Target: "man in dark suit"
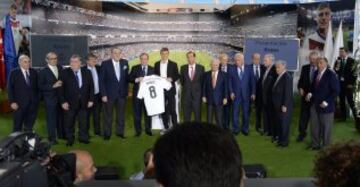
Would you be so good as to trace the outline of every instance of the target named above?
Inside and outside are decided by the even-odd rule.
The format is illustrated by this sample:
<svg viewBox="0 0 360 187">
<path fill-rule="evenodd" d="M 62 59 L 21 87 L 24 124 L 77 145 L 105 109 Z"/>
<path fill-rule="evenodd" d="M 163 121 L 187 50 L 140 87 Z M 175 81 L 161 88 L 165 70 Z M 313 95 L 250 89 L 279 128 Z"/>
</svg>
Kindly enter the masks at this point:
<svg viewBox="0 0 360 187">
<path fill-rule="evenodd" d="M 303 141 L 306 136 L 307 128 L 310 118 L 310 110 L 311 104 L 305 100 L 306 96 L 310 90 L 311 84 L 314 79 L 314 74 L 317 69 L 317 63 L 318 53 L 314 51 L 315 52 L 311 52 L 309 56 L 309 60 L 310 64 L 305 65 L 302 67 L 300 76 L 297 87 L 298 87 L 299 93 L 301 97 L 300 115 L 299 122 L 299 134 L 297 138 L 298 143 L 299 142 Z"/>
<path fill-rule="evenodd" d="M 176 106 L 176 99 L 175 101 L 176 89 L 175 82 L 179 79 L 179 75 L 177 63 L 170 60 L 169 59 L 169 49 L 167 48 L 162 48 L 160 51 L 161 60 L 155 63 L 155 74 L 167 79 L 172 85 L 171 89 L 169 91 L 165 91 L 165 113 L 162 114 L 162 119 L 165 129 L 169 129 L 168 119 L 169 115 L 171 116 L 172 124 L 175 127 L 178 123 L 177 119 Z"/>
<path fill-rule="evenodd" d="M 227 104 L 228 100 L 227 101 L 228 89 L 228 80 L 227 74 L 219 70 L 220 62 L 218 59 L 213 59 L 211 63 L 211 71 L 206 72 L 204 76 L 203 88 L 202 95 L 202 99 L 204 103 L 207 103 L 207 122 L 212 123 L 213 116 L 215 116 L 216 124 L 220 127 L 224 128 L 222 121 L 223 106 Z"/>
<path fill-rule="evenodd" d="M 46 59 L 47 64 L 39 73 L 38 86 L 43 98 L 45 106 L 46 116 L 46 122 L 49 142 L 53 144 L 57 144 L 57 137 L 61 138 L 65 138 L 65 131 L 63 121 L 63 115 L 61 107 L 59 100 L 59 90 L 62 85 L 62 81 L 59 79 L 62 68 L 61 66 L 57 64 L 57 56 L 54 52 L 50 52 L 46 55 Z M 55 133 L 57 129 L 57 134 Z"/>
<path fill-rule="evenodd" d="M 290 74 L 286 70 L 286 61 L 278 60 L 275 65 L 278 76 L 272 88 L 273 104 L 275 116 L 275 129 L 273 137 L 276 139 L 278 136 L 278 142 L 277 146 L 282 147 L 287 147 L 289 143 L 289 130 L 291 122 L 291 118 L 293 109 L 293 80 Z"/>
<path fill-rule="evenodd" d="M 37 73 L 34 69 L 30 68 L 30 58 L 25 55 L 21 55 L 18 60 L 19 68 L 13 69 L 10 73 L 7 86 L 8 88 L 8 97 L 11 109 L 14 111 L 13 116 L 13 132 L 22 131 L 32 131 L 36 119 L 38 107 L 39 98 L 37 81 L 38 77 Z"/>
<path fill-rule="evenodd" d="M 239 134 L 240 130 L 239 125 L 239 118 L 240 106 L 242 110 L 242 122 L 241 131 L 246 137 L 249 133 L 249 119 L 250 111 L 249 113 L 251 99 L 255 99 L 255 78 L 253 74 L 251 66 L 245 66 L 244 61 L 244 55 L 241 53 L 236 53 L 234 59 L 236 65 L 234 69 L 230 70 L 228 74 L 229 78 L 229 83 L 230 97 L 232 101 L 233 115 L 233 128 L 232 130 L 235 135 Z"/>
<path fill-rule="evenodd" d="M 104 111 L 103 115 L 104 123 L 103 122 L 104 138 L 105 140 L 109 140 L 111 136 L 112 132 L 112 121 L 113 108 L 116 107 L 116 135 L 123 139 L 125 138 L 124 132 L 125 124 L 125 112 L 126 100 L 128 93 L 128 76 L 129 70 L 128 61 L 121 58 L 121 50 L 118 48 L 111 48 L 111 59 L 102 62 L 101 66 L 100 79 L 100 92 L 102 99 Z"/>
<path fill-rule="evenodd" d="M 191 113 L 194 112 L 196 122 L 201 122 L 201 100 L 202 84 L 204 72 L 204 67 L 201 65 L 196 63 L 195 60 L 196 56 L 195 52 L 189 51 L 187 55 L 188 64 L 181 67 L 180 74 L 180 79 L 182 87 L 182 102 L 184 118 L 184 121 L 187 122 L 191 121 Z"/>
<path fill-rule="evenodd" d="M 145 108 L 144 101 L 143 99 L 138 99 L 137 97 L 139 89 L 140 82 L 142 81 L 145 76 L 153 75 L 154 73 L 154 68 L 149 65 L 148 66 L 149 56 L 147 53 L 142 53 L 140 56 L 140 64 L 133 66 L 129 76 L 129 81 L 133 83 L 134 84 L 133 89 L 133 104 L 135 135 L 137 137 L 141 135 L 142 129 L 141 124 L 141 120 L 142 114 L 144 114 L 145 126 L 145 131 L 147 135 L 152 136 L 151 127 L 151 119 L 150 115 L 149 117 Z"/>
<path fill-rule="evenodd" d="M 356 77 L 354 71 L 354 63 L 355 65 L 354 59 L 348 56 L 348 51 L 344 48 L 340 48 L 339 51 L 339 56 L 334 65 L 334 69 L 340 81 L 340 86 L 341 88 L 339 96 L 340 108 L 340 120 L 345 121 L 346 121 L 347 113 L 347 109 L 345 99 L 348 103 L 353 115 L 356 115 L 356 111 L 353 96 L 354 85 L 356 80 Z"/>
<path fill-rule="evenodd" d="M 265 68 L 266 68 L 262 82 L 262 93 L 263 113 L 263 121 L 264 131 L 265 135 L 269 136 L 273 136 L 274 128 L 274 115 L 272 103 L 272 88 L 275 81 L 277 77 L 277 75 L 274 64 L 274 56 L 271 54 L 266 54 L 263 59 Z"/>
<path fill-rule="evenodd" d="M 222 119 L 223 128 L 228 129 L 229 129 L 231 112 L 232 103 L 231 102 L 229 90 L 227 91 L 228 95 L 227 96 L 226 95 L 228 103 L 223 106 Z M 225 73 L 227 74 L 235 68 L 234 65 L 230 64 L 229 63 L 229 57 L 226 53 L 222 52 L 219 56 L 220 64 L 220 70 Z M 230 77 L 228 76 L 227 76 L 228 78 Z"/>
<path fill-rule="evenodd" d="M 321 149 L 324 146 L 328 146 L 331 142 L 331 134 L 334 116 L 335 106 L 335 97 L 339 94 L 340 90 L 340 86 L 339 81 L 336 75 L 333 71 L 328 68 L 328 62 L 326 58 L 318 58 L 317 63 L 318 69 L 314 74 L 315 79 L 312 83 L 311 88 L 309 92 L 306 97 L 307 101 L 311 102 L 311 145 L 307 148 L 317 150 Z"/>
<path fill-rule="evenodd" d="M 90 119 L 92 115 L 93 122 L 93 126 L 94 134 L 98 136 L 101 136 L 100 117 L 101 110 L 102 104 L 100 92 L 100 87 L 99 83 L 100 71 L 101 67 L 97 64 L 97 58 L 95 54 L 89 53 L 86 58 L 86 65 L 81 68 L 84 70 L 89 70 L 91 73 L 93 81 L 94 93 L 94 102 L 93 107 L 89 108 L 88 107 L 87 116 L 87 127 L 89 131 L 90 125 Z"/>
<path fill-rule="evenodd" d="M 255 76 L 256 87 L 256 91 L 255 98 L 252 99 L 253 102 L 255 107 L 256 119 L 256 125 L 255 127 L 257 132 L 261 133 L 262 134 L 263 133 L 263 129 L 261 127 L 261 121 L 263 111 L 262 110 L 262 81 L 264 76 L 265 70 L 265 68 L 263 64 L 260 64 L 261 58 L 260 54 L 258 53 L 254 53 L 252 56 L 252 71 L 254 78 Z"/>
<path fill-rule="evenodd" d="M 92 76 L 90 71 L 86 69 L 81 69 L 81 60 L 79 55 L 73 55 L 70 59 L 70 68 L 63 69 L 60 78 L 63 84 L 60 88 L 60 99 L 61 105 L 64 111 L 64 120 L 67 143 L 66 146 L 72 146 L 74 142 L 75 136 L 75 123 L 77 118 L 79 125 L 79 142 L 86 144 L 90 143 L 89 140 L 89 135 L 86 121 L 87 115 L 87 110 L 93 106 L 94 96 L 94 89 Z"/>
</svg>

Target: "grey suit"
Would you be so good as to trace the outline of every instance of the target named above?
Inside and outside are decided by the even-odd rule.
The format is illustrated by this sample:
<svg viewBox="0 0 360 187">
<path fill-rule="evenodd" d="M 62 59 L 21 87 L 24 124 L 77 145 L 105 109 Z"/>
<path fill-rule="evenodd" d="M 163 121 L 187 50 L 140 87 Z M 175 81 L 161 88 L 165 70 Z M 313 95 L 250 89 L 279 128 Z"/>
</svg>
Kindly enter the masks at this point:
<svg viewBox="0 0 360 187">
<path fill-rule="evenodd" d="M 194 76 L 192 81 L 189 75 L 189 65 L 187 64 L 182 66 L 180 72 L 180 79 L 182 87 L 182 102 L 184 117 L 184 121 L 190 121 L 191 119 L 191 113 L 194 112 L 195 117 L 195 121 L 200 122 L 201 120 L 201 95 L 203 78 L 204 72 L 204 68 L 202 65 L 196 64 L 194 72 Z"/>
</svg>

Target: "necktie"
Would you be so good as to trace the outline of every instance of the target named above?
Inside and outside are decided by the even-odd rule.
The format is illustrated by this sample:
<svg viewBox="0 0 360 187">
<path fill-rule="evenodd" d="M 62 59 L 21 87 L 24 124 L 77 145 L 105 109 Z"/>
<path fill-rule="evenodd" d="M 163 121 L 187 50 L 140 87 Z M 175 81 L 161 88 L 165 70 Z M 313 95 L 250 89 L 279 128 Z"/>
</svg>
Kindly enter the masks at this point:
<svg viewBox="0 0 360 187">
<path fill-rule="evenodd" d="M 217 80 L 216 73 L 217 72 L 212 72 L 212 86 L 214 90 L 216 86 L 216 80 L 217 82 L 216 78 Z"/>
<path fill-rule="evenodd" d="M 314 77 L 315 68 L 312 66 L 311 65 L 310 78 L 310 82 L 312 82 Z"/>
<path fill-rule="evenodd" d="M 117 80 L 120 81 L 120 63 L 119 62 L 115 62 L 115 69 L 116 67 L 115 72 L 116 70 L 115 74 L 116 73 Z"/>
<path fill-rule="evenodd" d="M 78 71 L 73 72 L 75 73 L 75 77 L 77 82 L 78 88 L 80 88 L 80 81 L 78 75 Z"/>
<path fill-rule="evenodd" d="M 31 83 L 30 82 L 30 77 L 28 69 L 27 71 L 26 69 L 25 74 L 26 83 L 29 87 Z"/>
<path fill-rule="evenodd" d="M 318 87 L 318 85 L 320 81 L 321 76 L 321 72 L 319 72 L 316 78 L 315 86 Z"/>
<path fill-rule="evenodd" d="M 194 78 L 194 67 L 193 66 L 189 67 L 191 68 L 190 73 L 190 78 L 192 82 Z"/>
<path fill-rule="evenodd" d="M 243 76 L 243 72 L 242 68 L 240 68 L 239 75 L 240 80 L 242 80 Z"/>
<path fill-rule="evenodd" d="M 255 71 L 256 75 L 255 73 L 256 79 L 257 81 L 260 77 L 259 71 L 259 67 L 257 65 L 256 67 L 256 73 Z"/>
<path fill-rule="evenodd" d="M 145 76 L 147 75 L 146 68 L 146 66 L 142 66 L 142 75 Z"/>
</svg>

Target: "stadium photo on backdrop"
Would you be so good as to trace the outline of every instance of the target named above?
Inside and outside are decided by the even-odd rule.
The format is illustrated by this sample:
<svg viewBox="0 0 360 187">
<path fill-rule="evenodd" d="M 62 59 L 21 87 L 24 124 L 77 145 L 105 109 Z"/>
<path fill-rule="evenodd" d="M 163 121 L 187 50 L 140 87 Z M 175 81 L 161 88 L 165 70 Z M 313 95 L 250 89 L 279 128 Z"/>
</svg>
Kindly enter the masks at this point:
<svg viewBox="0 0 360 187">
<path fill-rule="evenodd" d="M 360 0 L 131 0 L 127 1 L 101 0 L 94 1 L 74 0 L 1 0 L 0 5 L 0 187 L 65 187 L 69 186 L 180 187 L 332 187 L 360 187 Z"/>
</svg>

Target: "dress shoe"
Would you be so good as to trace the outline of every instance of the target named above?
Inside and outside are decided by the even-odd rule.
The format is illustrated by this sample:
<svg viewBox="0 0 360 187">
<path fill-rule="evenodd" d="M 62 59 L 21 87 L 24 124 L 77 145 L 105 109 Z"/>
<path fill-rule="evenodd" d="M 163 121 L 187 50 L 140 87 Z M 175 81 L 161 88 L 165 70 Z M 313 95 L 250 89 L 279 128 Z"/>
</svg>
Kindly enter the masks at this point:
<svg viewBox="0 0 360 187">
<path fill-rule="evenodd" d="M 58 145 L 58 141 L 54 140 L 50 140 L 49 143 L 51 145 Z"/>
<path fill-rule="evenodd" d="M 146 131 L 146 134 L 149 136 L 153 136 L 152 132 L 150 131 Z"/>
<path fill-rule="evenodd" d="M 296 140 L 298 142 L 302 142 L 304 140 L 305 136 L 303 136 L 299 135 Z"/>
<path fill-rule="evenodd" d="M 283 148 L 288 147 L 288 143 L 279 143 L 278 142 L 277 147 Z"/>
<path fill-rule="evenodd" d="M 242 131 L 241 133 L 245 136 L 248 136 L 249 134 L 249 132 Z"/>
<path fill-rule="evenodd" d="M 104 139 L 105 141 L 109 141 L 110 140 L 110 136 L 105 136 Z"/>
<path fill-rule="evenodd" d="M 67 142 L 66 145 L 68 147 L 72 147 L 74 143 L 75 142 Z"/>
<path fill-rule="evenodd" d="M 136 132 L 135 135 L 135 137 L 140 137 L 141 136 L 141 132 Z"/>
<path fill-rule="evenodd" d="M 124 135 L 120 134 L 116 135 L 122 139 L 126 139 L 126 137 Z"/>
<path fill-rule="evenodd" d="M 232 134 L 236 136 L 240 134 L 240 132 L 239 131 L 235 131 L 231 133 L 234 133 Z"/>
<path fill-rule="evenodd" d="M 79 140 L 79 142 L 85 144 L 89 144 L 91 142 L 88 140 Z"/>
</svg>

